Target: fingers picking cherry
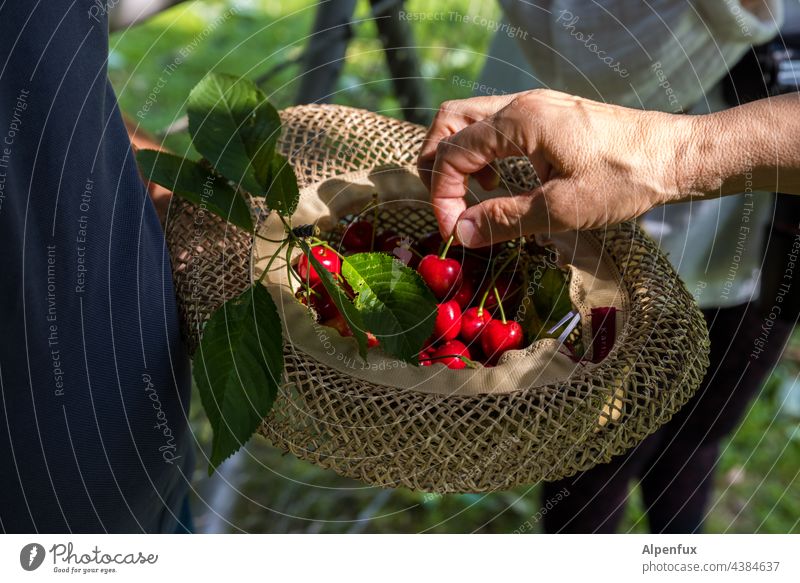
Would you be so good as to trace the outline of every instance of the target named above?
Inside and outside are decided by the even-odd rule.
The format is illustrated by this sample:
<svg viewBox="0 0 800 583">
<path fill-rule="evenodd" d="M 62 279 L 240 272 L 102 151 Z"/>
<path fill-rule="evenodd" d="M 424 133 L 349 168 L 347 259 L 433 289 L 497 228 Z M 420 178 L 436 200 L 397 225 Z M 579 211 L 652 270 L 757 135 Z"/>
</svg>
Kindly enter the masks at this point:
<svg viewBox="0 0 800 583">
<path fill-rule="evenodd" d="M 458 289 L 462 282 L 463 278 L 461 266 L 456 260 L 448 258 L 441 258 L 435 255 L 427 255 L 420 261 L 417 271 L 437 298 L 438 299 L 445 299 L 451 293 Z"/>
<path fill-rule="evenodd" d="M 494 319 L 486 323 L 480 335 L 481 346 L 489 364 L 496 364 L 503 353 L 509 350 L 514 350 L 522 347 L 524 341 L 522 327 L 515 321 L 501 322 L 503 321 Z"/>
</svg>

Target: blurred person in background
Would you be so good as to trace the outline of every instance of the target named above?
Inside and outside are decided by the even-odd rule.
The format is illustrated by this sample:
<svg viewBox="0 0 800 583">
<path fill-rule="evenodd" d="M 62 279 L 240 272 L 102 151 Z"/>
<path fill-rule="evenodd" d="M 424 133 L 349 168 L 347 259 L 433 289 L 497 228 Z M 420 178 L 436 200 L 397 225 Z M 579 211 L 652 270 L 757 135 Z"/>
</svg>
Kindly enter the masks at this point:
<svg viewBox="0 0 800 583">
<path fill-rule="evenodd" d="M 632 482 L 639 481 L 652 532 L 700 532 L 708 506 L 721 444 L 738 425 L 779 359 L 792 328 L 791 321 L 776 321 L 757 359 L 748 358 L 761 334 L 764 316 L 757 308 L 765 239 L 774 212 L 773 198 L 750 192 L 727 197 L 662 206 L 647 213 L 639 223 L 657 241 L 703 309 L 711 336 L 711 363 L 705 379 L 694 398 L 660 430 L 627 453 L 574 477 L 543 484 L 543 502 L 565 487 L 571 493 L 543 519 L 546 532 L 615 532 L 622 518 Z M 658 0 L 651 2 L 556 0 L 523 1 L 499 0 L 506 19 L 521 32 L 508 36 L 502 28 L 494 37 L 480 82 L 494 95 L 544 87 L 607 103 L 663 112 L 700 114 L 721 110 L 736 102 L 725 101 L 724 86 L 731 69 L 757 45 L 765 43 L 780 33 L 791 34 L 800 31 L 800 5 L 773 0 Z"/>
</svg>

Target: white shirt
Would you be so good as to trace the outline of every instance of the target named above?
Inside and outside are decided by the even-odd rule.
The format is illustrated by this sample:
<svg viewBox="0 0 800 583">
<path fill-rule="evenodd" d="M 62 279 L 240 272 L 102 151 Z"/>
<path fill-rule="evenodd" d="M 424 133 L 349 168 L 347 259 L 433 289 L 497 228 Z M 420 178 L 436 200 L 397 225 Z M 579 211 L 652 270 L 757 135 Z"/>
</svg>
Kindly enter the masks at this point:
<svg viewBox="0 0 800 583">
<path fill-rule="evenodd" d="M 606 102 L 638 108 L 698 114 L 726 108 L 718 83 L 752 45 L 760 44 L 775 36 L 785 18 L 782 0 L 651 0 L 647 2 L 636 0 L 500 0 L 506 17 L 513 26 L 500 30 L 493 40 L 481 80 L 486 93 L 510 93 L 538 87 L 546 87 Z M 686 203 L 653 209 L 642 218 L 643 227 L 656 239 L 702 307 L 720 307 L 736 305 L 757 298 L 764 232 L 771 219 L 772 198 L 759 193 L 749 193 L 716 200 Z"/>
</svg>

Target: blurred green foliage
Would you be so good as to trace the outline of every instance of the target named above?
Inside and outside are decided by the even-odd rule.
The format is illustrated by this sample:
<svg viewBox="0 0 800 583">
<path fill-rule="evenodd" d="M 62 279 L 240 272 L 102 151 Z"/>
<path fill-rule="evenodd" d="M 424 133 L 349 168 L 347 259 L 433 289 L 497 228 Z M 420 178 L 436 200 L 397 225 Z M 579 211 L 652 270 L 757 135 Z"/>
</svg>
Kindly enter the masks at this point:
<svg viewBox="0 0 800 583">
<path fill-rule="evenodd" d="M 198 447 L 198 467 L 194 505 L 198 530 L 272 532 L 513 532 L 535 516 L 542 507 L 537 486 L 486 495 L 426 495 L 401 489 L 385 490 L 369 487 L 276 451 L 259 438 L 252 440 L 243 454 L 209 481 L 202 452 L 209 450 L 210 430 L 194 398 L 191 421 Z M 182 4 L 132 29 L 115 33 L 111 38 L 110 74 L 124 112 L 152 132 L 160 132 L 185 113 L 185 101 L 190 89 L 210 70 L 255 77 L 301 51 L 312 26 L 315 2 L 299 0 L 205 0 Z M 731 439 L 724 444 L 707 526 L 707 532 L 800 533 L 800 500 L 797 496 L 800 455 L 797 409 L 788 414 L 778 376 L 774 376 Z M 413 28 L 434 103 L 468 96 L 469 89 L 452 82 L 454 77 L 477 80 L 492 34 L 481 26 L 421 20 Z M 349 48 L 346 63 L 333 101 L 398 116 L 399 111 L 366 2 L 361 1 L 356 18 L 363 19 Z M 291 105 L 297 86 L 298 67 L 289 67 L 262 87 L 278 108 Z M 497 4 L 479 0 L 443 0 L 436 3 L 437 12 L 452 11 L 499 18 Z M 633 488 L 622 531 L 647 532 L 647 524 L 638 490 Z M 798 366 L 785 362 L 779 371 L 784 378 L 797 378 Z M 165 143 L 182 154 L 187 141 L 178 135 Z M 411 0 L 406 5 L 408 11 L 427 11 L 431 3 Z M 533 532 L 540 532 L 541 524 L 533 523 Z M 236 13 L 225 16 L 232 6 Z"/>
<path fill-rule="evenodd" d="M 110 75 L 123 111 L 147 130 L 158 134 L 185 113 L 185 101 L 190 89 L 210 70 L 255 78 L 301 52 L 312 29 L 316 3 L 306 0 L 201 0 L 181 4 L 139 25 L 112 35 L 109 63 Z M 468 97 L 470 90 L 454 82 L 454 77 L 471 80 L 478 78 L 491 35 L 487 29 L 478 25 L 421 20 L 414 22 L 413 30 L 424 74 L 428 78 L 433 107 L 446 99 Z M 349 44 L 346 61 L 333 102 L 372 110 L 396 117 L 400 117 L 399 104 L 394 96 L 381 47 L 367 1 L 357 5 L 355 35 Z M 299 66 L 292 66 L 282 71 L 261 87 L 274 105 L 280 109 L 293 104 L 298 85 Z M 493 19 L 499 18 L 499 6 L 487 1 L 444 0 L 437 3 L 437 13 L 455 12 L 477 14 Z M 425 12 L 429 7 L 425 1 L 410 0 L 405 9 L 410 12 Z M 187 140 L 172 138 L 166 144 L 177 150 L 186 146 Z M 147 108 L 155 90 L 155 102 Z"/>
</svg>

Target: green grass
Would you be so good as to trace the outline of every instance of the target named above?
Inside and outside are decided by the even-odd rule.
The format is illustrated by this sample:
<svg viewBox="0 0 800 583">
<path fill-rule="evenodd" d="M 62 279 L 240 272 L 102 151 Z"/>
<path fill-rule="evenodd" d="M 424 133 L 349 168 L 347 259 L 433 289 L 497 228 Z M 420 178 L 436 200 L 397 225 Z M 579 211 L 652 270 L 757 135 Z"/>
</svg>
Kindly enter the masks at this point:
<svg viewBox="0 0 800 583">
<path fill-rule="evenodd" d="M 452 495 L 429 498 L 402 489 L 384 490 L 368 487 L 279 452 L 257 437 L 249 444 L 243 465 L 235 474 L 238 491 L 231 494 L 230 524 L 217 522 L 219 530 L 265 532 L 513 532 L 540 509 L 537 486 L 482 496 Z M 232 5 L 228 2 L 208 0 L 183 4 L 136 28 L 113 35 L 111 42 L 110 74 L 123 110 L 152 132 L 160 132 L 184 113 L 187 93 L 210 70 L 255 77 L 303 49 L 301 39 L 311 31 L 314 3 L 297 0 L 239 0 L 236 15 L 222 21 L 209 35 L 208 26 Z M 724 448 L 707 528 L 708 532 L 799 532 L 800 500 L 796 497 L 800 451 L 797 416 L 776 415 L 780 398 L 774 381 L 755 403 L 741 427 Z M 477 80 L 490 39 L 490 32 L 481 26 L 423 21 L 413 27 L 434 105 L 447 99 L 468 97 L 468 89 L 452 83 L 453 76 Z M 357 28 L 333 102 L 400 116 L 373 24 L 368 21 Z M 217 489 L 218 478 L 208 479 L 200 456 L 195 481 L 199 493 L 194 506 L 200 530 L 217 520 L 207 504 Z M 284 71 L 263 87 L 276 107 L 291 106 L 297 87 L 297 66 Z M 495 19 L 499 12 L 495 2 L 446 0 L 436 3 L 437 11 L 478 14 Z M 633 489 L 622 531 L 645 532 L 647 525 L 638 489 Z M 210 432 L 195 397 L 192 411 L 193 427 L 200 447 L 208 451 Z M 160 77 L 164 79 L 151 110 L 137 118 Z M 415 0 L 406 3 L 409 11 L 425 11 L 431 3 Z M 181 151 L 188 141 L 179 135 L 166 144 Z M 166 69 L 182 52 L 188 56 L 172 72 Z M 360 2 L 358 17 L 366 18 L 366 3 Z M 794 365 L 786 364 L 783 369 L 796 375 Z"/>
</svg>

